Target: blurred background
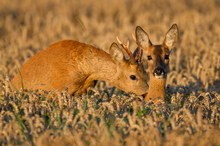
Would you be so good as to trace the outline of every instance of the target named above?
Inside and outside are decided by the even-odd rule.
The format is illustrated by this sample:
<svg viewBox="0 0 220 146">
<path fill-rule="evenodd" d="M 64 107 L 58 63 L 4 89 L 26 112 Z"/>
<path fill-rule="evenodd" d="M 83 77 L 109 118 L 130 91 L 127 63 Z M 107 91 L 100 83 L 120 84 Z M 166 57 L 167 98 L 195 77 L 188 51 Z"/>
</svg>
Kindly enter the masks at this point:
<svg viewBox="0 0 220 146">
<path fill-rule="evenodd" d="M 137 25 L 141 26 L 149 35 L 151 40 L 155 44 L 162 43 L 166 33 L 174 22 L 179 26 L 180 36 L 178 45 L 170 57 L 170 73 L 168 77 L 168 86 L 172 86 L 175 91 L 175 87 L 183 87 L 190 92 L 196 92 L 210 90 L 214 90 L 220 93 L 220 4 L 220 0 L 155 0 L 141 0 L 137 1 L 133 0 L 104 0 L 100 1 L 96 0 L 40 0 L 35 1 L 31 0 L 0 0 L 0 80 L 4 80 L 6 76 L 12 77 L 25 61 L 39 51 L 47 47 L 51 44 L 57 41 L 67 39 L 76 40 L 93 45 L 107 51 L 112 42 L 116 41 L 116 36 L 119 36 L 124 42 L 129 38 L 132 50 L 136 49 L 136 43 L 131 39 Z"/>
</svg>

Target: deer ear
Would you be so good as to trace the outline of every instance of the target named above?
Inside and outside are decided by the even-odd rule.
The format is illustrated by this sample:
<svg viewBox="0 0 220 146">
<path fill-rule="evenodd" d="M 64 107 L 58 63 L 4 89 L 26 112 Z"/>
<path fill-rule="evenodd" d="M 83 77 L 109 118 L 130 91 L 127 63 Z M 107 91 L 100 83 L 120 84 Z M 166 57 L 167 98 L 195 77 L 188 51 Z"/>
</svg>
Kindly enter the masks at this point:
<svg viewBox="0 0 220 146">
<path fill-rule="evenodd" d="M 136 48 L 134 52 L 133 51 L 133 55 L 135 59 L 135 60 L 138 64 L 142 63 L 143 49 L 139 48 Z"/>
<path fill-rule="evenodd" d="M 120 61 L 124 60 L 124 56 L 123 53 L 119 47 L 115 42 L 113 42 L 110 47 L 109 52 L 113 59 L 120 62 Z"/>
<path fill-rule="evenodd" d="M 173 47 L 174 47 L 178 40 L 178 28 L 177 24 L 173 24 L 166 34 L 163 44 L 166 45 L 169 49 L 171 51 Z"/>
<path fill-rule="evenodd" d="M 137 26 L 136 29 L 135 34 L 136 32 L 135 36 L 136 34 L 136 40 L 137 44 L 140 48 L 145 49 L 152 45 L 152 44 L 150 40 L 147 33 L 139 26 Z"/>
</svg>

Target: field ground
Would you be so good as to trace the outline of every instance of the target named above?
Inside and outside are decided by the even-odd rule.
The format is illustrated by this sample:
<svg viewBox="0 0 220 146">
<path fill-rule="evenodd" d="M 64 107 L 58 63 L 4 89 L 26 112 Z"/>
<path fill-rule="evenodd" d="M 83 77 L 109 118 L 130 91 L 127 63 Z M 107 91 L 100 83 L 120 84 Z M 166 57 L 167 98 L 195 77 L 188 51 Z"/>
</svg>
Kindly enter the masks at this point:
<svg viewBox="0 0 220 146">
<path fill-rule="evenodd" d="M 142 0 L 138 1 L 130 0 L 104 0 L 100 1 L 92 0 L 77 0 L 73 1 L 65 0 L 40 0 L 36 1 L 26 0 L 21 1 L 11 0 L 0 0 L 0 145 L 92 145 L 148 145 L 152 146 L 157 145 L 181 145 L 220 145 L 220 18 L 220 0 L 193 0 Z M 159 43 L 163 41 L 165 33 L 173 23 L 177 23 L 180 31 L 180 38 L 178 46 L 170 57 L 170 70 L 167 83 L 167 101 L 158 105 L 144 102 L 140 97 L 126 94 L 101 82 L 89 90 L 88 94 L 78 97 L 72 97 L 64 91 L 62 93 L 54 92 L 21 90 L 12 92 L 9 88 L 10 80 L 25 61 L 36 53 L 54 42 L 65 39 L 72 39 L 91 44 L 107 51 L 112 42 L 116 41 L 115 37 L 118 36 L 124 40 L 129 38 L 133 49 L 136 45 L 131 36 L 137 25 L 142 26 L 148 33 L 153 43 Z"/>
</svg>

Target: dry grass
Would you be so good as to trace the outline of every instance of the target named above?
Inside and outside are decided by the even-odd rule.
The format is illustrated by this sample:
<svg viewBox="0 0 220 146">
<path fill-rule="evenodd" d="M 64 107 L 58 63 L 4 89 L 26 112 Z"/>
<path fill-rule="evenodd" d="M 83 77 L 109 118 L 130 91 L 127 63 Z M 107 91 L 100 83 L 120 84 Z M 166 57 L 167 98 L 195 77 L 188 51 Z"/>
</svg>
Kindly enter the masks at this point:
<svg viewBox="0 0 220 146">
<path fill-rule="evenodd" d="M 209 1 L 203 0 L 169 0 L 165 1 L 145 0 L 138 1 L 126 0 L 99 1 L 91 0 L 79 0 L 75 1 L 59 0 L 47 1 L 43 0 L 33 1 L 29 0 L 17 1 L 0 0 L 0 145 L 126 145 L 179 145 L 220 145 L 219 137 L 220 133 L 220 25 L 220 0 Z M 72 97 L 65 92 L 60 93 L 56 92 L 34 91 L 10 91 L 9 86 L 10 82 L 7 76 L 11 79 L 18 69 L 24 62 L 38 51 L 46 47 L 53 42 L 64 39 L 72 39 L 95 45 L 107 51 L 117 35 L 122 38 L 131 40 L 131 35 L 137 25 L 142 26 L 149 34 L 153 42 L 158 43 L 162 41 L 165 33 L 173 23 L 177 23 L 180 30 L 180 44 L 171 56 L 170 71 L 168 78 L 167 102 L 156 105 L 142 101 L 139 97 L 126 94 L 100 82 L 85 95 L 78 97 Z M 135 42 L 130 45 L 135 49 Z"/>
</svg>

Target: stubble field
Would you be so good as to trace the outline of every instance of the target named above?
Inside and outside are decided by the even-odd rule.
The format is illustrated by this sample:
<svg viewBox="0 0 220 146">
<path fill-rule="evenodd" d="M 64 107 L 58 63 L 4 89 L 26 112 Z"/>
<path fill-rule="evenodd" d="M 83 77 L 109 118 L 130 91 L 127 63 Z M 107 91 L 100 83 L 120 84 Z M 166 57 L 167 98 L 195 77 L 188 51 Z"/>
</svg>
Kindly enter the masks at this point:
<svg viewBox="0 0 220 146">
<path fill-rule="evenodd" d="M 220 145 L 220 18 L 220 0 L 166 0 L 142 0 L 138 1 L 130 0 L 104 0 L 100 1 L 92 0 L 77 0 L 73 1 L 65 0 L 40 0 L 36 1 L 26 0 L 21 1 L 11 0 L 0 0 L 0 145 L 84 145 L 89 146 L 106 145 L 151 145 L 179 146 L 186 145 Z M 178 23 L 180 34 L 178 45 L 170 57 L 170 72 L 168 76 L 166 102 L 155 105 L 150 102 L 144 102 L 141 97 L 124 93 L 103 82 L 98 82 L 95 87 L 90 89 L 88 93 L 79 97 L 73 97 L 64 92 L 29 91 L 27 90 L 11 91 L 9 87 L 10 81 L 24 62 L 37 52 L 45 48 L 54 42 L 66 39 L 76 40 L 96 46 L 107 51 L 112 42 L 116 41 L 115 37 L 118 36 L 124 40 L 130 39 L 132 50 L 137 47 L 131 36 L 137 25 L 141 26 L 149 35 L 154 44 L 161 43 L 167 31 L 173 23 Z"/>
</svg>

